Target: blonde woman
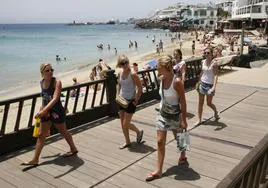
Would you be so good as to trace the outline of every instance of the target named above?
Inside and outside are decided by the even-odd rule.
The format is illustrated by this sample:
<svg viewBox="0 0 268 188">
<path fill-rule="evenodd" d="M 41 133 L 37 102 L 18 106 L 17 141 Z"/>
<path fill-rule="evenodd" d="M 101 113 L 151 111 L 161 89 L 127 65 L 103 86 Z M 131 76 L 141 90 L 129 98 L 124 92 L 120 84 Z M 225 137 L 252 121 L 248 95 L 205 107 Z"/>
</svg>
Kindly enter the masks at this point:
<svg viewBox="0 0 268 188">
<path fill-rule="evenodd" d="M 131 144 L 129 134 L 129 130 L 135 131 L 137 135 L 136 141 L 137 143 L 141 143 L 143 135 L 143 130 L 139 130 L 135 125 L 131 123 L 131 120 L 136 109 L 136 105 L 137 105 L 139 100 L 142 93 L 142 85 L 139 77 L 136 73 L 132 73 L 128 58 L 126 56 L 122 55 L 118 57 L 117 67 L 121 68 L 121 72 L 118 75 L 118 89 L 117 94 L 118 94 L 124 98 L 129 102 L 127 108 L 124 108 L 119 106 L 119 112 L 121 123 L 122 130 L 125 138 L 125 143 L 118 148 L 123 149 L 131 146 Z"/>
<path fill-rule="evenodd" d="M 38 165 L 39 161 L 39 157 L 45 142 L 46 135 L 50 134 L 49 133 L 50 127 L 52 122 L 70 146 L 70 151 L 63 155 L 66 157 L 76 155 L 78 151 L 73 141 L 72 137 L 69 133 L 66 128 L 65 119 L 65 112 L 60 100 L 60 96 L 62 88 L 61 81 L 56 79 L 53 75 L 54 70 L 50 64 L 41 64 L 40 69 L 41 75 L 43 79 L 40 82 L 41 88 L 42 102 L 42 106 L 39 111 L 34 118 L 41 118 L 41 127 L 39 135 L 37 139 L 36 147 L 34 156 L 32 160 L 26 163 L 22 163 L 22 165 Z"/>
<path fill-rule="evenodd" d="M 202 62 L 202 70 L 199 78 L 200 78 L 198 91 L 199 95 L 198 112 L 198 120 L 195 124 L 195 125 L 199 125 L 202 121 L 202 117 L 204 101 L 206 95 L 207 104 L 214 112 L 214 117 L 216 121 L 220 118 L 216 107 L 213 103 L 212 101 L 215 94 L 216 87 L 218 78 L 218 65 L 216 61 L 217 60 L 213 60 L 213 49 L 211 48 L 206 48 L 204 52 L 205 59 Z"/>
<path fill-rule="evenodd" d="M 176 138 L 177 133 L 182 130 L 186 130 L 188 126 L 186 119 L 186 112 L 187 110 L 184 86 L 181 79 L 174 74 L 173 69 L 173 60 L 171 56 L 164 56 L 159 59 L 158 64 L 158 71 L 162 78 L 160 85 L 159 93 L 161 97 L 160 106 L 160 111 L 157 117 L 156 125 L 157 133 L 157 166 L 155 171 L 151 173 L 147 176 L 146 181 L 151 181 L 162 177 L 162 171 L 165 155 L 165 151 L 166 139 L 167 131 L 171 130 Z M 183 164 L 188 165 L 186 154 L 186 149 L 182 150 L 178 161 L 178 165 Z"/>
</svg>

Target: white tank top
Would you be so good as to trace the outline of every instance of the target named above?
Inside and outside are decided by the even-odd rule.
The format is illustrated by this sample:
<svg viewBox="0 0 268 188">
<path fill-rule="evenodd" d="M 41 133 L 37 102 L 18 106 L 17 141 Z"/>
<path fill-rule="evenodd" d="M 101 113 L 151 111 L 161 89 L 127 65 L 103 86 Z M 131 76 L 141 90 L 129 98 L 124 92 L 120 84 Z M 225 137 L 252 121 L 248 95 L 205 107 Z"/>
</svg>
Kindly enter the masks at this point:
<svg viewBox="0 0 268 188">
<path fill-rule="evenodd" d="M 202 69 L 203 73 L 201 79 L 201 81 L 208 84 L 212 84 L 213 86 L 214 82 L 214 77 L 215 75 L 213 69 L 214 63 L 212 63 L 208 66 L 205 59 L 204 61 L 203 59 L 202 64 Z"/>
<path fill-rule="evenodd" d="M 136 87 L 132 78 L 131 71 L 125 80 L 124 78 L 123 80 L 122 75 L 122 73 L 120 73 L 120 77 L 119 81 L 121 85 L 120 95 L 124 98 L 129 100 L 133 99 L 136 93 Z"/>
<path fill-rule="evenodd" d="M 169 88 L 167 89 L 163 89 L 163 91 L 165 99 L 166 102 L 171 105 L 178 105 L 179 103 L 179 96 L 177 92 L 174 88 L 174 82 L 176 78 L 175 74 L 172 81 L 172 82 Z M 159 93 L 161 97 L 160 108 L 162 107 L 163 100 L 162 91 L 162 84 L 163 86 L 162 81 L 160 84 Z"/>
</svg>

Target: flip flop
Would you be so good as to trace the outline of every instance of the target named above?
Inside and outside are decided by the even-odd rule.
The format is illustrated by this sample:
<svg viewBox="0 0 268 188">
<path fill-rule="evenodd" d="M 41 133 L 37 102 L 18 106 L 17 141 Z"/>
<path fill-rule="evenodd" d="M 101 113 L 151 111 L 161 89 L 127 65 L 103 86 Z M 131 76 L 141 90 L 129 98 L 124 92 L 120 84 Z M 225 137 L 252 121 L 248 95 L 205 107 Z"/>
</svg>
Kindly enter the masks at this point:
<svg viewBox="0 0 268 188">
<path fill-rule="evenodd" d="M 38 166 L 39 164 L 38 163 L 24 162 L 19 165 L 24 166 Z"/>
<path fill-rule="evenodd" d="M 131 146 L 131 144 L 125 144 L 127 143 L 124 144 L 120 146 L 119 145 L 119 149 L 123 149 L 127 148 Z"/>
<path fill-rule="evenodd" d="M 137 136 L 136 141 L 136 142 L 140 144 L 142 140 L 143 136 L 143 130 L 141 130 L 140 133 L 141 134 Z"/>
<path fill-rule="evenodd" d="M 73 152 L 69 151 L 70 152 L 66 152 L 66 153 L 61 156 L 63 157 L 67 157 L 76 156 L 78 152 L 78 151 Z"/>
<path fill-rule="evenodd" d="M 147 182 L 152 181 L 156 179 L 158 179 L 162 177 L 162 176 L 158 174 L 151 173 L 149 174 L 148 175 L 146 179 L 145 179 Z"/>
</svg>

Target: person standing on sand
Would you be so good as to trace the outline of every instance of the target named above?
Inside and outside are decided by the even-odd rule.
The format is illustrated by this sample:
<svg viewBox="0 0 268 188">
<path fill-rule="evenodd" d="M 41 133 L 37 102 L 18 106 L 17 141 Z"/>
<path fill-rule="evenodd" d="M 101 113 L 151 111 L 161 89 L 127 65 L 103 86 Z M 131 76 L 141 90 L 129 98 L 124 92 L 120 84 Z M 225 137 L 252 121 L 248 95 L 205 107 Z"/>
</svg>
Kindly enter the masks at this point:
<svg viewBox="0 0 268 188">
<path fill-rule="evenodd" d="M 192 44 L 192 53 L 194 57 L 195 54 L 195 41 L 193 41 Z"/>
<path fill-rule="evenodd" d="M 216 87 L 218 78 L 218 66 L 216 61 L 213 61 L 213 52 L 212 48 L 206 48 L 204 52 L 205 59 L 203 60 L 202 61 L 202 68 L 201 73 L 199 77 L 199 82 L 197 90 L 199 94 L 198 113 L 198 121 L 194 125 L 198 125 L 202 123 L 202 118 L 203 108 L 205 96 L 206 96 L 207 100 L 207 104 L 214 112 L 214 117 L 216 121 L 220 118 L 216 106 L 212 103 L 213 97 L 215 94 Z"/>
<path fill-rule="evenodd" d="M 176 138 L 177 133 L 181 131 L 186 130 L 188 126 L 186 118 L 187 107 L 186 103 L 185 92 L 183 84 L 180 78 L 177 77 L 173 72 L 173 58 L 170 56 L 162 56 L 158 61 L 158 65 L 157 69 L 162 78 L 160 85 L 159 93 L 161 97 L 160 107 L 160 111 L 157 116 L 156 124 L 157 134 L 157 166 L 155 171 L 147 175 L 146 181 L 151 181 L 162 177 L 162 172 L 165 155 L 165 151 L 167 131 L 171 130 Z M 189 164 L 187 160 L 186 153 L 186 148 L 180 149 L 181 153 L 178 161 L 178 165 L 186 164 L 187 168 Z M 164 110 L 168 106 L 168 112 Z M 164 113 L 160 112 L 164 111 Z"/>
<path fill-rule="evenodd" d="M 41 124 L 39 136 L 38 136 L 36 145 L 35 152 L 33 159 L 28 162 L 20 164 L 23 165 L 34 165 L 34 166 L 38 165 L 41 152 L 45 143 L 46 135 L 48 135 L 50 128 L 52 122 L 60 133 L 66 140 L 70 147 L 70 151 L 63 155 L 63 156 L 67 157 L 75 155 L 79 152 L 78 151 L 73 141 L 71 134 L 67 131 L 66 127 L 65 118 L 65 111 L 61 103 L 60 98 L 61 93 L 62 89 L 61 81 L 56 79 L 53 75 L 54 70 L 50 64 L 41 64 L 40 69 L 41 74 L 43 78 L 40 82 L 41 86 L 42 102 L 42 106 L 39 112 L 35 116 L 35 118 L 41 118 Z"/>
<path fill-rule="evenodd" d="M 142 93 L 142 85 L 139 77 L 136 73 L 132 73 L 131 70 L 129 63 L 129 59 L 124 55 L 120 55 L 118 59 L 117 66 L 118 67 L 122 69 L 122 70 L 123 71 L 118 74 L 118 85 L 117 94 L 118 94 L 128 101 L 128 105 L 127 108 L 122 108 L 124 107 L 119 106 L 119 112 L 122 130 L 125 138 L 125 143 L 118 148 L 122 149 L 130 147 L 131 145 L 129 134 L 129 130 L 135 131 L 137 135 L 136 140 L 137 143 L 141 143 L 143 136 L 143 130 L 139 130 L 135 125 L 131 123 L 131 120 L 136 109 L 139 100 Z"/>
<path fill-rule="evenodd" d="M 160 49 L 162 53 L 163 51 L 163 43 L 162 39 L 160 39 L 159 46 L 159 51 Z"/>
</svg>

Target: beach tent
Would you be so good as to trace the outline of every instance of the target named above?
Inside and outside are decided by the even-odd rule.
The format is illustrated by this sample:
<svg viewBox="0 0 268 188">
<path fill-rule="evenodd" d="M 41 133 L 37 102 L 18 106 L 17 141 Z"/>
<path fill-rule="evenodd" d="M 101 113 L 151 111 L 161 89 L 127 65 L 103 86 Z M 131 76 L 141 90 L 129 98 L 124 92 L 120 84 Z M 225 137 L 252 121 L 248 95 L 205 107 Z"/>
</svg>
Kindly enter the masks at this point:
<svg viewBox="0 0 268 188">
<path fill-rule="evenodd" d="M 148 67 L 149 65 L 151 69 L 156 68 L 156 67 L 158 63 L 156 59 L 154 59 L 150 61 L 147 63 Z"/>
</svg>

